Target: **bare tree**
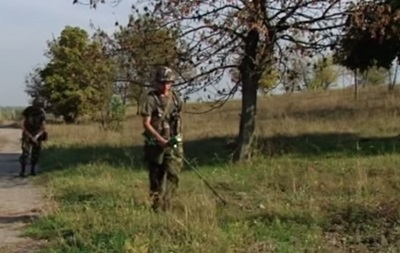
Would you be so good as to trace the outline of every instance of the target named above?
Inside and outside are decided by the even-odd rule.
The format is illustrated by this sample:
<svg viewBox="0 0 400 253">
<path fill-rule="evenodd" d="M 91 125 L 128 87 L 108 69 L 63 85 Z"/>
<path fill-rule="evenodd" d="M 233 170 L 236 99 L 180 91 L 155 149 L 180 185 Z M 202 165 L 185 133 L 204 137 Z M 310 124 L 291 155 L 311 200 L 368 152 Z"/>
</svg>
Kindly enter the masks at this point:
<svg viewBox="0 0 400 253">
<path fill-rule="evenodd" d="M 311 58 L 315 55 L 335 46 L 337 38 L 340 34 L 340 29 L 344 24 L 344 14 L 350 0 L 252 0 L 232 0 L 206 1 L 168 0 L 164 1 L 142 0 L 143 6 L 134 7 L 135 11 L 141 8 L 150 15 L 157 16 L 164 20 L 163 26 L 179 28 L 181 38 L 187 46 L 187 50 L 181 56 L 181 60 L 188 62 L 198 70 L 195 76 L 188 78 L 181 78 L 188 92 L 195 92 L 202 89 L 216 86 L 233 70 L 239 70 L 240 76 L 239 81 L 231 85 L 229 90 L 218 92 L 217 102 L 225 101 L 240 90 L 242 97 L 242 107 L 236 153 L 234 157 L 236 161 L 250 159 L 256 123 L 257 95 L 262 74 L 273 62 L 277 64 L 280 71 L 286 71 L 287 54 L 297 50 L 303 58 Z"/>
</svg>

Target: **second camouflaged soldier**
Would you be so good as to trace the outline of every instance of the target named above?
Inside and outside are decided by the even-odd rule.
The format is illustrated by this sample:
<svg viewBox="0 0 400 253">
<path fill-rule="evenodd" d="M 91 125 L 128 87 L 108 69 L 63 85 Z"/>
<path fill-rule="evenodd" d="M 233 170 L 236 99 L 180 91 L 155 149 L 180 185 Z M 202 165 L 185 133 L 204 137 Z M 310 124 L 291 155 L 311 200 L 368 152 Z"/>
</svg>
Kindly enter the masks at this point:
<svg viewBox="0 0 400 253">
<path fill-rule="evenodd" d="M 182 143 L 175 141 L 181 137 L 181 120 L 180 116 L 182 109 L 182 101 L 177 93 L 172 89 L 172 85 L 175 80 L 175 76 L 170 68 L 166 67 L 161 67 L 156 70 L 153 85 L 154 89 L 148 92 L 141 106 L 141 115 L 143 119 L 144 135 L 146 139 L 144 147 L 144 158 L 149 170 L 150 195 L 153 202 L 152 207 L 156 212 L 160 209 L 164 210 L 168 210 L 179 184 L 179 177 L 183 164 L 183 152 Z"/>
<path fill-rule="evenodd" d="M 41 151 L 42 145 L 42 141 L 47 141 L 47 133 L 45 127 L 46 114 L 44 108 L 44 100 L 40 98 L 35 98 L 31 106 L 29 106 L 24 110 L 22 114 L 23 118 L 21 122 L 22 134 L 22 144 L 21 142 L 22 153 L 19 159 L 21 166 L 20 176 L 24 178 L 25 174 L 26 166 L 28 162 L 29 155 L 31 155 L 31 175 L 36 175 L 35 167 L 38 162 Z"/>
</svg>

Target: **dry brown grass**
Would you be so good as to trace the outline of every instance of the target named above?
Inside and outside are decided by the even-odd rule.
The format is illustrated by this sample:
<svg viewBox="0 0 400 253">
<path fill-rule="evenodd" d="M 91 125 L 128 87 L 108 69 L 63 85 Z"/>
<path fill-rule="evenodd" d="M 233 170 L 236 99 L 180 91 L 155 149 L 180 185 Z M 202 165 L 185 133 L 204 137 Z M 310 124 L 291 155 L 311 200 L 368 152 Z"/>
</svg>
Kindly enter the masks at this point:
<svg viewBox="0 0 400 253">
<path fill-rule="evenodd" d="M 400 111 L 400 102 L 397 91 L 389 94 L 384 87 L 369 87 L 360 90 L 360 101 L 354 101 L 352 90 L 342 90 L 326 92 L 316 92 L 261 98 L 259 102 L 256 133 L 259 139 L 277 136 L 299 136 L 309 134 L 335 133 L 352 134 L 368 137 L 373 135 L 386 136 L 398 135 L 400 121 L 398 115 Z M 208 105 L 187 103 L 183 117 L 184 137 L 185 141 L 193 141 L 201 139 L 236 136 L 238 132 L 240 101 L 233 101 L 227 103 L 224 107 L 205 114 L 194 114 L 208 109 Z M 124 123 L 124 129 L 120 132 L 103 132 L 98 124 L 66 125 L 53 125 L 49 127 L 53 139 L 63 143 L 63 145 L 79 143 L 88 144 L 142 145 L 143 141 L 141 134 L 143 130 L 140 117 L 134 114 L 134 107 L 128 116 L 128 120 Z"/>
</svg>

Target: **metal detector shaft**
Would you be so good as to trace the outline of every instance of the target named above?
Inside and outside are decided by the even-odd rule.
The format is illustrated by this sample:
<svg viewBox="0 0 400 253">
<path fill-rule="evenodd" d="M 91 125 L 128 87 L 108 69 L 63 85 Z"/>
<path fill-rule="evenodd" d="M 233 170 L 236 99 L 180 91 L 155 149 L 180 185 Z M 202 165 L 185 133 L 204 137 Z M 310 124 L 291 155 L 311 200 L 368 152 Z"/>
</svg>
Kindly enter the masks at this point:
<svg viewBox="0 0 400 253">
<path fill-rule="evenodd" d="M 185 157 L 183 157 L 183 161 L 192 169 L 205 184 L 212 192 L 225 206 L 227 203 L 216 191 L 208 182 L 197 170 Z M 147 134 L 145 131 L 142 135 L 144 136 L 147 141 L 153 145 L 157 145 L 154 143 L 156 143 L 155 139 Z M 176 148 L 176 144 L 175 142 L 179 142 L 181 141 L 179 137 L 178 139 L 172 139 L 175 141 L 171 143 L 170 144 L 171 147 Z"/>
<path fill-rule="evenodd" d="M 205 184 L 213 193 L 223 204 L 224 205 L 228 204 L 227 203 L 217 192 L 208 182 L 197 170 L 187 159 L 183 157 L 183 159 L 188 166 L 189 164 L 189 166 L 199 177 Z"/>
</svg>

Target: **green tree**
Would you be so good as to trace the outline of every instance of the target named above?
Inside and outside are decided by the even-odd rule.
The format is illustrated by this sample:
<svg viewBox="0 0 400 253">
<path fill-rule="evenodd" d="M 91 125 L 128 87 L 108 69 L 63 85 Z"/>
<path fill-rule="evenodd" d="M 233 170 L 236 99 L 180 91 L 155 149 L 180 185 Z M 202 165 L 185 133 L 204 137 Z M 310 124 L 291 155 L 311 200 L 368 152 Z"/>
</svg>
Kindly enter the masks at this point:
<svg viewBox="0 0 400 253">
<path fill-rule="evenodd" d="M 41 72 L 43 68 L 44 67 L 38 66 L 34 67 L 25 77 L 25 91 L 30 97 L 34 98 L 40 96 L 43 92 L 43 84 L 41 76 Z"/>
<path fill-rule="evenodd" d="M 129 98 L 138 104 L 143 91 L 145 87 L 151 84 L 153 69 L 159 65 L 166 65 L 170 67 L 180 74 L 184 75 L 189 68 L 180 60 L 181 46 L 178 41 L 176 31 L 166 28 L 161 28 L 160 20 L 144 16 L 140 16 L 135 19 L 131 14 L 128 24 L 125 26 L 119 26 L 119 30 L 113 34 L 112 40 L 114 53 L 113 58 L 118 69 L 116 80 L 122 90 L 128 93 Z"/>
<path fill-rule="evenodd" d="M 85 104 L 91 108 L 85 108 L 85 111 L 92 112 L 100 112 L 101 116 L 101 120 L 103 128 L 107 129 L 111 127 L 115 129 L 113 122 L 121 120 L 114 118 L 112 108 L 110 105 L 115 96 L 115 74 L 117 70 L 117 67 L 110 56 L 102 36 L 101 32 L 95 33 L 91 42 L 87 50 L 87 55 L 85 59 L 90 69 L 88 69 L 90 78 L 87 83 L 88 87 L 86 89 L 89 93 L 87 97 L 88 103 Z"/>
<path fill-rule="evenodd" d="M 338 79 L 339 73 L 338 67 L 334 65 L 332 57 L 325 58 L 325 57 L 321 59 L 318 59 L 313 68 L 314 70 L 313 69 L 312 79 L 310 80 L 309 87 L 308 87 L 310 90 L 327 89 Z"/>
<path fill-rule="evenodd" d="M 75 122 L 79 116 L 98 112 L 103 107 L 103 103 L 111 99 L 112 89 L 113 68 L 111 63 L 105 55 L 100 42 L 95 40 L 91 41 L 87 32 L 79 27 L 74 27 L 66 26 L 62 31 L 59 37 L 48 42 L 48 51 L 45 53 L 49 61 L 43 68 L 34 70 L 27 78 L 27 91 L 31 96 L 35 96 L 39 95 L 45 98 L 50 106 L 50 110 L 57 116 L 62 116 L 66 122 L 71 123 Z M 34 83 L 37 83 L 41 85 L 32 86 Z"/>
<path fill-rule="evenodd" d="M 400 21 L 398 17 L 400 13 L 399 4 L 399 0 L 385 0 L 383 1 L 360 1 L 353 4 L 348 8 L 345 25 L 342 32 L 344 35 L 338 42 L 338 46 L 335 51 L 334 58 L 335 62 L 351 70 L 355 73 L 355 77 L 365 74 L 369 69 L 375 67 L 379 68 L 390 69 L 394 60 L 400 55 Z M 358 78 L 355 78 L 355 99 L 358 99 Z"/>
<path fill-rule="evenodd" d="M 384 68 L 379 68 L 374 66 L 369 68 L 362 73 L 359 74 L 359 78 L 363 86 L 370 85 L 380 85 L 384 84 L 389 81 L 388 80 L 389 72 L 388 70 Z"/>
<path fill-rule="evenodd" d="M 268 70 L 264 71 L 260 79 L 259 84 L 260 90 L 264 93 L 266 93 L 272 89 L 276 87 L 279 82 L 280 78 L 280 74 L 278 70 L 274 69 L 266 69 Z"/>
</svg>

